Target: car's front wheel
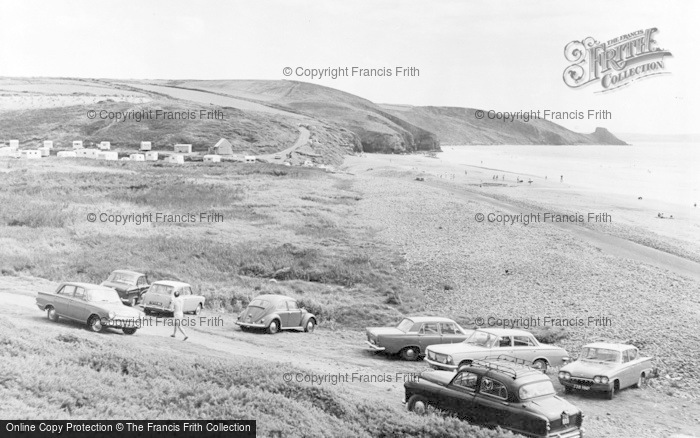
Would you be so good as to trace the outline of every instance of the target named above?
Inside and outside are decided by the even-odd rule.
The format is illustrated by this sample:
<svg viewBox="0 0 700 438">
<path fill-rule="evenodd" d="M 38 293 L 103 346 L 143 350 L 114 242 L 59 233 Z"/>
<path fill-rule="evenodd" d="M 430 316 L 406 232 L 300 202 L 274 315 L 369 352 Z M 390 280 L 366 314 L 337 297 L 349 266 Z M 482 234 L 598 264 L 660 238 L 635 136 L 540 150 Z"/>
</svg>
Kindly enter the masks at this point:
<svg viewBox="0 0 700 438">
<path fill-rule="evenodd" d="M 606 397 L 608 400 L 612 400 L 616 394 L 616 393 L 619 389 L 617 381 L 615 381 L 612 386 L 610 390 L 606 393 Z"/>
<path fill-rule="evenodd" d="M 54 322 L 58 322 L 59 318 L 59 317 L 55 309 L 51 306 L 47 307 L 47 316 L 50 321 Z"/>
<path fill-rule="evenodd" d="M 305 332 L 309 332 L 309 333 L 314 331 L 316 324 L 314 319 L 312 317 L 306 324 L 304 330 Z"/>
<path fill-rule="evenodd" d="M 399 352 L 400 356 L 403 360 L 412 361 L 417 360 L 419 356 L 420 352 L 420 350 L 416 347 L 406 347 Z"/>
<path fill-rule="evenodd" d="M 636 388 L 642 388 L 645 382 L 645 376 L 642 372 L 639 377 L 637 383 L 633 386 Z"/>
<path fill-rule="evenodd" d="M 200 304 L 198 304 L 197 308 L 193 311 L 194 315 L 200 315 L 200 314 L 202 310 L 202 305 Z"/>
<path fill-rule="evenodd" d="M 137 303 L 138 302 L 137 297 L 132 297 L 129 304 L 130 304 L 131 307 L 136 307 Z"/>
<path fill-rule="evenodd" d="M 275 334 L 279 332 L 279 321 L 277 320 L 273 320 L 269 325 L 267 330 L 269 334 Z"/>
<path fill-rule="evenodd" d="M 136 333 L 137 329 L 135 328 L 122 328 L 123 332 L 127 335 L 132 335 Z"/>
<path fill-rule="evenodd" d="M 102 326 L 100 318 L 96 315 L 93 315 L 88 321 L 88 327 L 94 332 L 98 332 L 102 331 L 103 326 Z"/>
<path fill-rule="evenodd" d="M 424 415 L 427 411 L 428 402 L 426 398 L 417 394 L 410 397 L 408 401 L 407 406 L 408 410 L 420 415 Z"/>
</svg>

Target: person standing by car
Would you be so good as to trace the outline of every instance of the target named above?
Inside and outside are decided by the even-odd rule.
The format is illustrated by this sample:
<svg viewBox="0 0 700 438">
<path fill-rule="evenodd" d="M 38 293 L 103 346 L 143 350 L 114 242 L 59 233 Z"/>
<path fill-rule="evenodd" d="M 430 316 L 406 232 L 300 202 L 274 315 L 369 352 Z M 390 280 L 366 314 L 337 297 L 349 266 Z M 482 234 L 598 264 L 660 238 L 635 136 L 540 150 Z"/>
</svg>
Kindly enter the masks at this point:
<svg viewBox="0 0 700 438">
<path fill-rule="evenodd" d="M 179 290 L 174 292 L 174 297 L 171 303 L 172 308 L 173 312 L 174 324 L 174 329 L 173 334 L 170 336 L 175 338 L 178 330 L 178 328 L 184 337 L 183 341 L 186 341 L 188 338 L 182 327 L 182 322 L 184 318 L 183 308 L 184 304 L 182 298 L 180 298 Z"/>
</svg>

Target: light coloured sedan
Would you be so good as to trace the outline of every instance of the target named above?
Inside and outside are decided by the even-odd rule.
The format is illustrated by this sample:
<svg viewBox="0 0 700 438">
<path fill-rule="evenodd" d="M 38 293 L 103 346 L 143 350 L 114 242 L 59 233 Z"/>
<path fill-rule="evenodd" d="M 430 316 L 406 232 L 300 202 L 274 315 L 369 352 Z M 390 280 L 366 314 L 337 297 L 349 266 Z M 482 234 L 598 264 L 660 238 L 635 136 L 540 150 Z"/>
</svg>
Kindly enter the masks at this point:
<svg viewBox="0 0 700 438">
<path fill-rule="evenodd" d="M 472 360 L 477 359 L 496 358 L 500 356 L 508 356 L 532 363 L 532 366 L 545 372 L 549 366 L 560 367 L 569 361 L 569 355 L 565 349 L 555 346 L 541 343 L 530 333 L 524 330 L 495 328 L 482 328 L 474 331 L 471 336 L 461 343 L 433 345 L 427 348 L 425 359 L 433 368 L 447 370 L 455 370 L 461 366 L 471 364 Z"/>
<path fill-rule="evenodd" d="M 143 304 L 144 310 L 147 315 L 155 312 L 160 312 L 173 313 L 172 302 L 175 291 L 179 292 L 179 296 L 183 301 L 183 313 L 191 313 L 197 315 L 202 311 L 205 300 L 205 297 L 193 293 L 191 285 L 187 283 L 176 281 L 163 281 L 154 282 L 143 296 Z"/>
</svg>

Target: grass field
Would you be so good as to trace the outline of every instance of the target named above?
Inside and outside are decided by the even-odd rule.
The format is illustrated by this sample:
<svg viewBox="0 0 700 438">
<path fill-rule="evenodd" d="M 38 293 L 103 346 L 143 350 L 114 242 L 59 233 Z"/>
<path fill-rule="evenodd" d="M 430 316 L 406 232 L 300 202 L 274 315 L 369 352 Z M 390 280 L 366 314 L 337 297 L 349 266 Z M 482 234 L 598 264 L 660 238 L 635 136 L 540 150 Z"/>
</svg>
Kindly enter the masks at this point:
<svg viewBox="0 0 700 438">
<path fill-rule="evenodd" d="M 174 279 L 188 282 L 207 298 L 207 307 L 238 312 L 254 295 L 265 292 L 286 294 L 299 298 L 306 307 L 320 316 L 320 322 L 360 328 L 371 322 L 382 323 L 417 309 L 416 293 L 392 276 L 394 265 L 402 258 L 374 240 L 371 222 L 353 215 L 353 206 L 363 198 L 352 189 L 352 181 L 343 175 L 330 175 L 318 170 L 261 164 L 249 165 L 230 163 L 218 166 L 199 164 L 177 167 L 140 163 L 103 163 L 74 160 L 75 172 L 38 171 L 21 162 L 7 161 L 8 170 L 0 175 L 5 190 L 0 195 L 4 207 L 0 213 L 0 239 L 5 249 L 0 256 L 0 271 L 5 275 L 30 275 L 57 281 L 78 280 L 99 283 L 114 269 L 127 268 L 147 273 L 151 280 Z M 87 214 L 104 215 L 162 216 L 164 221 L 135 223 L 88 222 Z M 167 222 L 170 215 L 193 216 L 195 221 Z M 217 213 L 223 219 L 217 223 L 205 220 Z"/>
</svg>

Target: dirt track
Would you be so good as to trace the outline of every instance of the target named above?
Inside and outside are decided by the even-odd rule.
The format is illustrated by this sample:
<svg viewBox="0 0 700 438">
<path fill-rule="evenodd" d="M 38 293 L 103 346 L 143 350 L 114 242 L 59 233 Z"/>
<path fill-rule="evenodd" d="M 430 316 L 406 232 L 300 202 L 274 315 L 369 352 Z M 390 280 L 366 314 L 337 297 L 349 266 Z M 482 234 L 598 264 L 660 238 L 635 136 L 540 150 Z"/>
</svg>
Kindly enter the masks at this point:
<svg viewBox="0 0 700 438">
<path fill-rule="evenodd" d="M 364 333 L 356 331 L 332 331 L 320 329 L 313 333 L 284 332 L 274 336 L 257 333 L 243 333 L 234 325 L 234 316 L 204 311 L 201 316 L 207 318 L 221 316 L 224 323 L 220 326 L 200 326 L 189 328 L 189 340 L 171 339 L 172 328 L 165 325 L 167 319 L 159 319 L 160 325 L 149 327 L 144 327 L 133 336 L 124 335 L 119 331 L 109 329 L 91 336 L 119 337 L 119 341 L 144 346 L 151 345 L 176 351 L 189 351 L 208 356 L 226 355 L 252 358 L 278 363 L 281 383 L 286 379 L 330 378 L 334 376 L 347 379 L 336 384 L 341 390 L 365 399 L 370 398 L 380 403 L 399 404 L 403 395 L 402 380 L 426 368 L 422 362 L 406 362 L 368 352 L 364 349 Z M 566 395 L 568 399 L 583 410 L 586 416 L 585 425 L 589 437 L 661 437 L 675 434 L 700 435 L 700 408 L 695 401 L 676 399 L 650 388 L 623 390 L 614 401 L 608 401 L 600 397 L 584 395 Z M 54 283 L 42 279 L 27 277 L 0 277 L 0 299 L 3 303 L 1 315 L 17 326 L 42 326 L 47 332 L 68 333 L 78 330 L 86 330 L 83 326 L 63 320 L 53 324 L 35 305 L 36 290 L 48 291 L 55 287 Z M 287 364 L 306 370 L 303 375 L 285 374 Z M 367 382 L 383 378 L 392 382 Z M 333 385 L 329 381 L 312 384 Z M 562 387 L 555 383 L 559 392 L 563 393 Z M 550 377 L 555 378 L 554 371 L 550 371 Z"/>
</svg>

